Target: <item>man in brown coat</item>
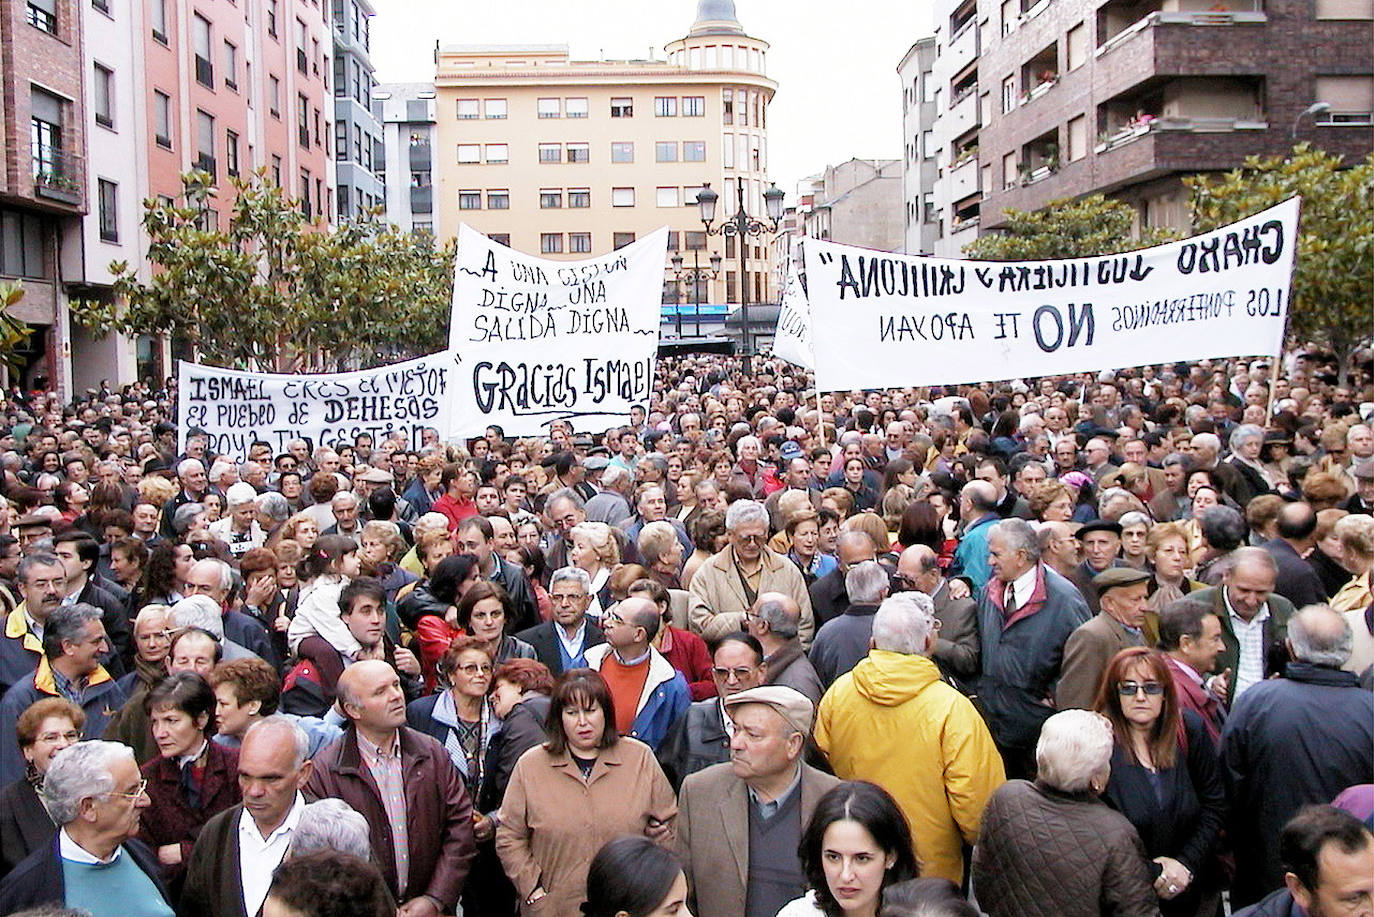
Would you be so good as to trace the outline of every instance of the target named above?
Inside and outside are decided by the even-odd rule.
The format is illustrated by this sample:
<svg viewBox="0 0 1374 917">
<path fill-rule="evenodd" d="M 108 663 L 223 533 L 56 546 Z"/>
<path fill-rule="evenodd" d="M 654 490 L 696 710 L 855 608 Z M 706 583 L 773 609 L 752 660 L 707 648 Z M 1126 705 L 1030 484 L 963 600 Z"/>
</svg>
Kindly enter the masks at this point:
<svg viewBox="0 0 1374 917">
<path fill-rule="evenodd" d="M 1114 567 L 1097 574 L 1092 581 L 1100 599 L 1101 611 L 1071 634 L 1065 646 L 1061 675 L 1056 691 L 1056 706 L 1062 710 L 1071 708 L 1092 709 L 1103 673 L 1112 658 L 1124 648 L 1145 644 L 1141 628 L 1148 605 L 1146 593 L 1150 576 L 1147 572 L 1126 567 Z"/>
<path fill-rule="evenodd" d="M 342 738 L 319 753 L 305 791 L 310 799 L 339 798 L 363 815 L 370 825 L 373 854 L 399 906 L 398 917 L 433 917 L 454 911 L 475 852 L 470 799 L 445 747 L 432 738 L 405 726 L 405 697 L 396 670 L 381 660 L 365 660 L 348 667 L 338 681 L 338 703 L 349 721 Z"/>
</svg>

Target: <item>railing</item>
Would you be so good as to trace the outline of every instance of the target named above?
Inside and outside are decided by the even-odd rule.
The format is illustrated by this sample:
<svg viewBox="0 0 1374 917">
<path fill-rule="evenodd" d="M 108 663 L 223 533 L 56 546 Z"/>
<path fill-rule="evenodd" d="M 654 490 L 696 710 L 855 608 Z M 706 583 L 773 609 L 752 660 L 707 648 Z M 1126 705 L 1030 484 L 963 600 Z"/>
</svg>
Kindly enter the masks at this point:
<svg viewBox="0 0 1374 917">
<path fill-rule="evenodd" d="M 1368 126 L 1374 123 L 1374 112 L 1366 111 L 1332 111 L 1319 115 L 1315 122 L 1319 126 Z"/>
<path fill-rule="evenodd" d="M 1023 94 L 1020 98 L 1021 104 L 1025 104 L 1035 100 L 1042 96 L 1055 86 L 1059 80 L 1059 76 L 1057 74 L 1053 79 L 1042 81 Z"/>
<path fill-rule="evenodd" d="M 1046 164 L 1035 168 L 1027 170 L 1021 174 L 1021 186 L 1028 186 L 1047 179 L 1058 171 L 1058 164 Z"/>
<path fill-rule="evenodd" d="M 955 219 L 951 222 L 950 231 L 951 235 L 957 234 L 964 231 L 976 228 L 980 222 L 980 215 L 975 215 L 962 220 Z"/>
<path fill-rule="evenodd" d="M 84 158 L 74 153 L 52 147 L 38 147 L 33 150 L 32 163 L 35 196 L 79 207 L 83 200 Z"/>
<path fill-rule="evenodd" d="M 212 184 L 214 184 L 217 178 L 217 161 L 215 157 L 204 154 L 199 154 L 193 164 L 194 169 L 208 173 Z"/>
<path fill-rule="evenodd" d="M 1102 43 L 1094 52 L 1094 56 L 1101 56 L 1147 28 L 1161 24 L 1201 26 L 1205 27 L 1220 26 L 1263 24 L 1267 22 L 1267 14 L 1262 10 L 1241 10 L 1237 11 L 1153 11 Z"/>
<path fill-rule="evenodd" d="M 1051 0 L 1039 0 L 1017 18 L 1019 24 L 1027 22 L 1043 13 L 1049 6 Z"/>
</svg>

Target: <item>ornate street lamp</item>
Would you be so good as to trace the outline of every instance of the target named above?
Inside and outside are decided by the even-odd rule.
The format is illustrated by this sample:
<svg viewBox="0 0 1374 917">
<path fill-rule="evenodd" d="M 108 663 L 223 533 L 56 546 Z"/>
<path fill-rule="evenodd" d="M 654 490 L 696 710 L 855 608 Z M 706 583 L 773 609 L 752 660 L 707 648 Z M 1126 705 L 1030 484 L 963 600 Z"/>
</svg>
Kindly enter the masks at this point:
<svg viewBox="0 0 1374 917">
<path fill-rule="evenodd" d="M 670 260 L 676 285 L 680 286 L 684 280 L 690 283 L 688 301 L 694 303 L 695 329 L 695 336 L 700 338 L 700 284 L 714 279 L 719 276 L 722 264 L 722 257 L 718 254 L 712 254 L 709 259 L 710 269 L 702 268 L 699 263 L 700 247 L 694 246 L 692 250 L 693 254 L 693 267 L 684 270 L 684 260 L 681 254 L 676 252 Z M 676 316 L 676 331 L 678 339 L 682 339 L 682 320 L 680 303 L 675 310 Z"/>
<path fill-rule="evenodd" d="M 739 279 L 740 311 L 743 324 L 742 340 L 743 366 L 745 372 L 749 372 L 752 349 L 751 327 L 749 319 L 746 242 L 749 238 L 771 235 L 777 231 L 782 216 L 785 193 L 772 183 L 763 194 L 767 214 L 766 222 L 748 214 L 745 203 L 745 181 L 743 177 L 737 177 L 738 211 L 731 217 L 727 218 L 718 226 L 712 227 L 719 195 L 711 189 L 709 183 L 704 184 L 697 197 L 701 219 L 707 235 L 721 235 L 727 238 L 735 237 L 739 256 Z"/>
</svg>

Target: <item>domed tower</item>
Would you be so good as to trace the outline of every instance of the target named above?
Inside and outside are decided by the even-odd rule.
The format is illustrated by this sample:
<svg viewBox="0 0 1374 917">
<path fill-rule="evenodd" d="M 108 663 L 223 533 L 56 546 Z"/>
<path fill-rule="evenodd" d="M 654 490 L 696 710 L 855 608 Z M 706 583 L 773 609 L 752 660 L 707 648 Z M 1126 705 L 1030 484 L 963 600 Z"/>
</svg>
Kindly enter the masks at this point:
<svg viewBox="0 0 1374 917">
<path fill-rule="evenodd" d="M 745 35 L 744 31 L 737 19 L 733 0 L 699 0 L 696 19 L 689 33 L 689 37 L 708 35 Z"/>
</svg>

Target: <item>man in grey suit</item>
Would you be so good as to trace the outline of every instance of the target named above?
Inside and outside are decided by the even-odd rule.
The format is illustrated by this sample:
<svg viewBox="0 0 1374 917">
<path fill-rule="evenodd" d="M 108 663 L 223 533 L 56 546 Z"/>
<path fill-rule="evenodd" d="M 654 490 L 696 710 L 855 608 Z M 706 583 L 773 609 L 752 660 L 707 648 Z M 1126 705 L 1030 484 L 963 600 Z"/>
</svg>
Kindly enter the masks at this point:
<svg viewBox="0 0 1374 917">
<path fill-rule="evenodd" d="M 936 554 L 929 546 L 917 544 L 905 549 L 899 557 L 893 584 L 893 592 L 913 590 L 922 592 L 931 597 L 940 626 L 937 644 L 932 656 L 943 673 L 956 679 L 959 685 L 971 684 L 979 673 L 980 651 L 977 617 L 977 603 L 972 597 L 954 598 L 939 566 Z"/>
<path fill-rule="evenodd" d="M 821 796 L 840 781 L 803 763 L 803 750 L 815 718 L 812 702 L 793 688 L 768 684 L 731 695 L 723 702 L 734 724 L 730 763 L 715 765 L 687 777 L 680 794 L 676 844 L 688 882 L 691 911 L 699 917 L 773 917 L 783 905 L 804 893 L 805 879 L 797 852 L 802 834 Z"/>
</svg>

